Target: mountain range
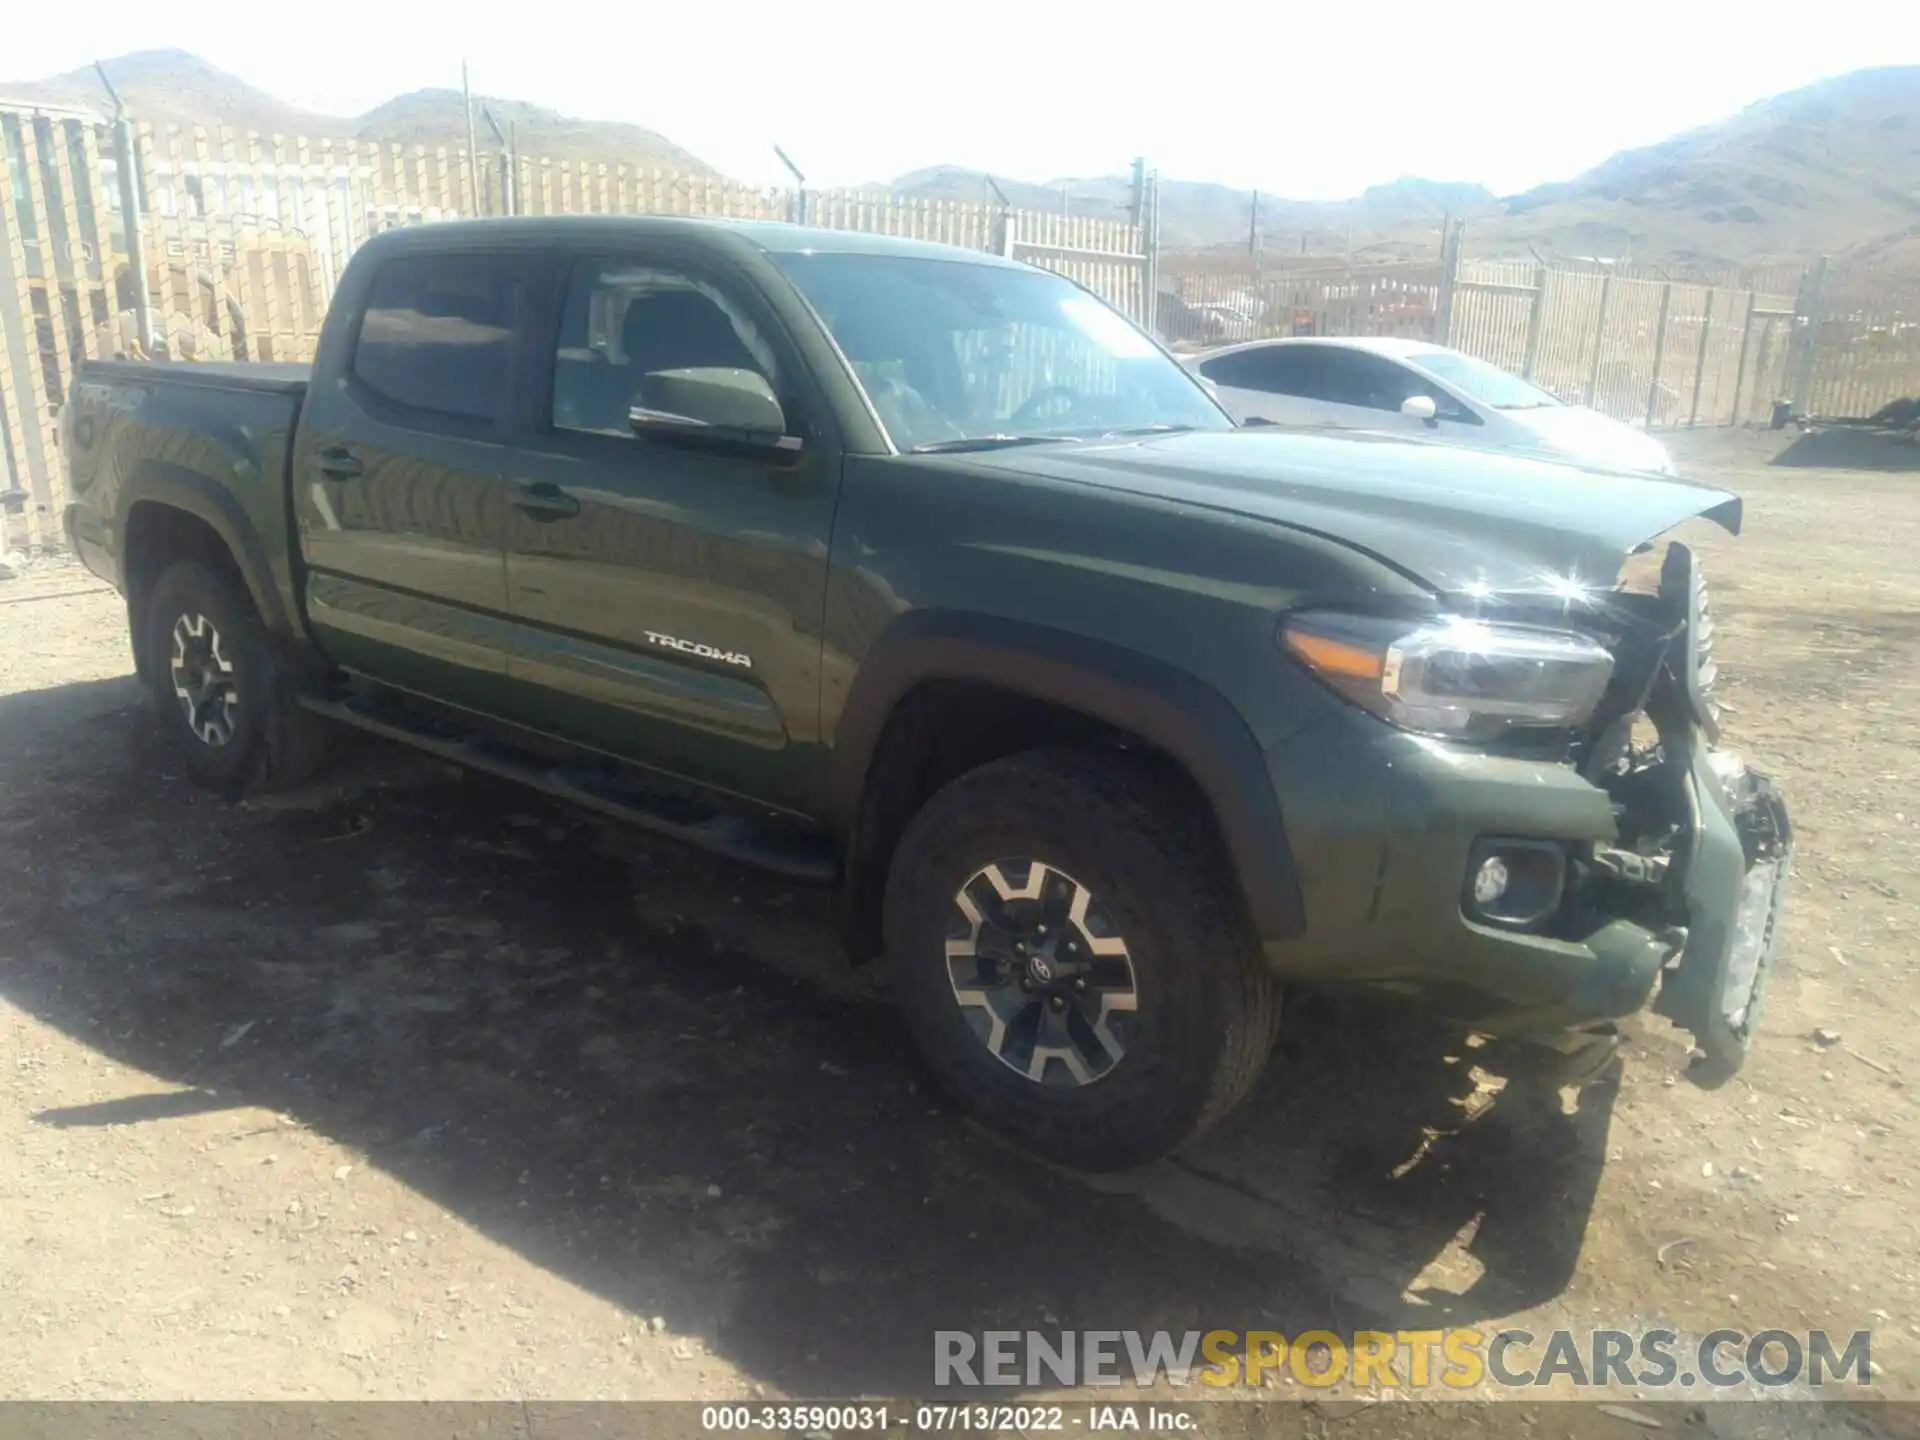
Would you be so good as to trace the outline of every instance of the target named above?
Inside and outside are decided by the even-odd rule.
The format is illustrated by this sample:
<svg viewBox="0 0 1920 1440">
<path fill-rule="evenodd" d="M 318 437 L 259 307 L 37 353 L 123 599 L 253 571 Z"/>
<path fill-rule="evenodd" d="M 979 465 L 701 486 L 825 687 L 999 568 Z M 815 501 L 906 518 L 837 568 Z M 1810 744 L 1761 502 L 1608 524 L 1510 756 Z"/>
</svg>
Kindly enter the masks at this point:
<svg viewBox="0 0 1920 1440">
<path fill-rule="evenodd" d="M 1291 201 L 1252 192 L 1212 183 L 1163 177 L 1160 184 L 1161 243 L 1168 248 L 1197 250 L 1245 248 L 1254 228 L 1263 251 L 1367 252 L 1375 258 L 1436 253 L 1443 216 L 1466 219 L 1469 253 L 1484 256 L 1608 256 L 1655 264 L 1801 261 L 1819 253 L 1859 253 L 1920 274 L 1920 66 L 1863 69 L 1757 102 L 1737 114 L 1646 147 L 1622 151 L 1578 176 L 1503 198 L 1478 185 L 1402 178 L 1338 202 Z M 181 50 L 136 52 L 104 63 L 130 110 L 149 121 L 404 143 L 465 145 L 466 116 L 461 93 L 440 88 L 410 92 L 352 119 L 299 110 Z M 503 128 L 512 125 L 522 153 L 715 173 L 712 167 L 655 131 L 634 125 L 576 119 L 517 100 L 475 97 Z M 1016 207 L 1106 215 L 1125 214 L 1132 191 L 1126 176 L 1068 178 L 1036 184 L 938 164 L 872 187 L 927 198 L 992 201 L 994 184 Z M 0 102 L 104 109 L 107 98 L 90 68 L 38 81 L 0 84 Z"/>
<path fill-rule="evenodd" d="M 467 132 L 464 98 L 460 90 L 428 88 L 398 96 L 357 117 L 347 118 L 293 107 L 184 50 L 139 51 L 103 62 L 103 67 L 132 114 L 153 124 L 223 125 L 236 130 L 391 143 L 465 146 Z M 713 167 L 653 131 L 626 123 L 579 120 L 523 101 L 475 95 L 475 115 L 485 108 L 505 132 L 510 125 L 522 153 L 570 160 L 613 161 L 713 175 Z M 41 104 L 104 111 L 111 105 L 96 73 L 88 67 L 34 82 L 0 82 L 0 104 Z"/>
<path fill-rule="evenodd" d="M 1646 147 L 1621 151 L 1581 175 L 1503 198 L 1478 185 L 1400 179 L 1341 202 L 1301 202 L 1260 195 L 1257 230 L 1263 250 L 1322 253 L 1367 248 L 1379 257 L 1436 252 L 1443 215 L 1467 220 L 1468 250 L 1478 256 L 1605 256 L 1657 264 L 1721 264 L 1805 260 L 1821 253 L 1872 253 L 1889 263 L 1920 271 L 1920 65 L 1860 70 L 1754 103 L 1735 115 Z M 1221 185 L 1161 179 L 1162 243 L 1177 248 L 1246 247 L 1254 214 L 1254 193 Z M 1054 180 L 1043 185 L 1019 185 L 994 177 L 1014 204 L 1113 215 L 1127 205 L 1129 184 L 1123 177 Z M 981 173 L 943 165 L 896 179 L 894 188 L 917 194 L 976 199 L 990 193 Z"/>
</svg>

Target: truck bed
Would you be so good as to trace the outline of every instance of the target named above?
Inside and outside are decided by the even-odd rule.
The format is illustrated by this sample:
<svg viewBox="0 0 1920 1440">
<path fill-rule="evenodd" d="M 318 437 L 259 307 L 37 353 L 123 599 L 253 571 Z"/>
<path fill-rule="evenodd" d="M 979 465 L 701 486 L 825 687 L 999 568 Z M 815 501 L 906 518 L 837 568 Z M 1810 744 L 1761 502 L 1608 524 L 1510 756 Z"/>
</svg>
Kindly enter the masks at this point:
<svg viewBox="0 0 1920 1440">
<path fill-rule="evenodd" d="M 210 527 L 241 564 L 253 601 L 271 628 L 285 627 L 295 613 L 288 486 L 291 446 L 312 372 L 306 364 L 84 361 L 60 421 L 73 498 L 65 513 L 68 541 L 84 565 L 117 586 L 125 585 L 126 529 L 135 506 L 145 500 L 192 517 Z"/>
<path fill-rule="evenodd" d="M 302 363 L 133 361 L 125 360 L 98 360 L 84 362 L 80 378 L 107 381 L 147 381 L 162 378 L 166 383 L 219 389 L 302 395 L 308 386 L 312 366 Z"/>
</svg>

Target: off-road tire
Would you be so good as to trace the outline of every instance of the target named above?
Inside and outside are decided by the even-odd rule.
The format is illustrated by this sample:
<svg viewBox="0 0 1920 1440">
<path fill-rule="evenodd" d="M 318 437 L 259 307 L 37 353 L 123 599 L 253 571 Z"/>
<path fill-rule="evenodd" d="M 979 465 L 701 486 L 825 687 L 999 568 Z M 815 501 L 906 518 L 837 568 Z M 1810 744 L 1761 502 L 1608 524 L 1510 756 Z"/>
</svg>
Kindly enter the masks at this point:
<svg viewBox="0 0 1920 1440">
<path fill-rule="evenodd" d="M 248 789 L 281 789 L 309 779 L 325 759 L 327 732 L 325 722 L 300 707 L 251 600 L 232 581 L 199 561 L 183 560 L 171 564 L 156 580 L 146 603 L 146 678 L 166 738 L 194 780 L 232 797 Z M 216 745 L 203 737 L 189 720 L 175 686 L 175 629 L 184 619 L 218 636 L 220 657 L 230 666 L 235 702 L 226 714 L 230 737 Z"/>
<path fill-rule="evenodd" d="M 1125 755 L 1058 750 L 1025 752 L 969 771 L 933 795 L 908 825 L 892 859 L 884 905 L 884 934 L 894 996 L 911 1034 L 940 1084 L 989 1123 L 1048 1160 L 1084 1170 L 1119 1171 L 1165 1155 L 1200 1134 L 1234 1107 L 1257 1080 L 1272 1050 L 1280 1014 L 1280 988 L 1263 963 L 1216 834 L 1189 787 L 1146 761 Z M 1092 1082 L 1069 1088 L 1040 1084 L 1003 1061 L 970 1025 L 949 976 L 946 945 L 960 890 L 982 867 L 1019 856 L 1067 873 L 1099 897 L 1125 940 L 1139 999 L 1124 1055 Z"/>
</svg>

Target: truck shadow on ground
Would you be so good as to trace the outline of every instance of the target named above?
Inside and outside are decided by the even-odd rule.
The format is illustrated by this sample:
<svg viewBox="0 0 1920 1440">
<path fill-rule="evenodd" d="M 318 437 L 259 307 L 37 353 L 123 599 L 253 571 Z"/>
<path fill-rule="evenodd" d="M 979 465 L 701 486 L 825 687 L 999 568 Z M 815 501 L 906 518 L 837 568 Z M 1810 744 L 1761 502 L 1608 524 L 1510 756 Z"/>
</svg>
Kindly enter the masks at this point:
<svg viewBox="0 0 1920 1440">
<path fill-rule="evenodd" d="M 1553 1298 L 1570 1279 L 1604 1156 L 1613 1090 L 1595 1084 L 1568 1115 L 1557 1100 L 1488 1095 L 1453 1036 L 1414 1019 L 1324 1000 L 1304 1001 L 1253 1102 L 1186 1155 L 1128 1176 L 1091 1180 L 1050 1170 L 987 1137 L 931 1092 L 869 980 L 837 958 L 829 897 L 597 825 L 523 792 L 368 745 L 347 760 L 344 780 L 288 805 L 236 808 L 192 788 L 161 751 L 131 681 L 114 681 L 0 699 L 0 775 L 9 799 L 0 828 L 13 888 L 0 923 L 0 989 L 15 1006 L 181 1089 L 40 1114 L 46 1126 L 157 1123 L 210 1108 L 266 1106 L 336 1139 L 496 1240 L 642 1316 L 654 1315 L 766 1384 L 804 1395 L 924 1392 L 931 1382 L 935 1330 L 1416 1328 L 1486 1319 Z"/>
<path fill-rule="evenodd" d="M 1897 472 L 1920 471 L 1920 445 L 1912 435 L 1874 427 L 1835 426 L 1803 431 L 1770 462 L 1774 466 L 1797 468 L 1824 468 Z"/>
</svg>

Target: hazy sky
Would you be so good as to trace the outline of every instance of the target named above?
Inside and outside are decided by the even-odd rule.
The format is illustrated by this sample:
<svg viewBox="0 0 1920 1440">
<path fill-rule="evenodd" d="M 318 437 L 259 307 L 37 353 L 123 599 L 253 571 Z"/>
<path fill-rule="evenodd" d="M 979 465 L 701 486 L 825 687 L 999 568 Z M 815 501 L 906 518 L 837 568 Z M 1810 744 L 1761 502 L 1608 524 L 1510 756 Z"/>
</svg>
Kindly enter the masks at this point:
<svg viewBox="0 0 1920 1440">
<path fill-rule="evenodd" d="M 18 2 L 0 30 L 0 79 L 33 79 L 133 49 L 184 47 L 294 105 L 351 115 L 410 88 L 458 85 L 463 52 L 479 91 L 525 99 L 580 116 L 642 123 L 743 180 L 783 179 L 770 145 L 779 141 L 818 184 L 861 183 L 933 163 L 957 163 L 1027 180 L 1121 172 L 1138 153 L 1168 177 L 1215 180 L 1295 198 L 1340 198 L 1403 175 L 1483 182 L 1502 194 L 1573 174 L 1615 151 L 1728 115 L 1756 99 L 1855 68 L 1920 61 L 1920 23 L 1905 0 L 1830 0 L 1818 6 L 1710 0 L 1630 0 L 1567 4 L 1355 3 L 1294 6 L 1276 0 L 906 3 L 806 0 L 647 4 L 581 0 L 488 9 L 376 0 L 276 6 L 256 0 L 203 0 L 188 6 L 97 0 L 73 7 Z"/>
</svg>

